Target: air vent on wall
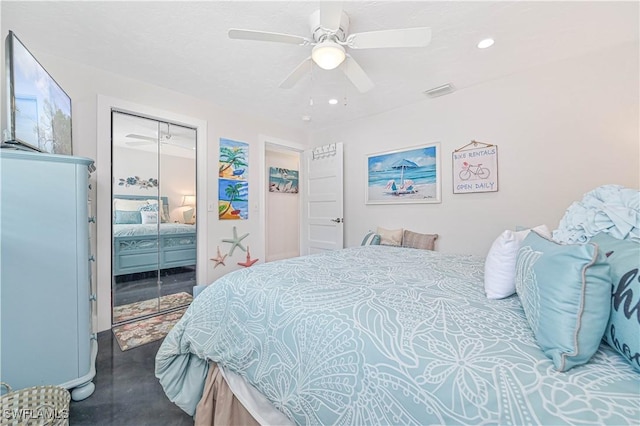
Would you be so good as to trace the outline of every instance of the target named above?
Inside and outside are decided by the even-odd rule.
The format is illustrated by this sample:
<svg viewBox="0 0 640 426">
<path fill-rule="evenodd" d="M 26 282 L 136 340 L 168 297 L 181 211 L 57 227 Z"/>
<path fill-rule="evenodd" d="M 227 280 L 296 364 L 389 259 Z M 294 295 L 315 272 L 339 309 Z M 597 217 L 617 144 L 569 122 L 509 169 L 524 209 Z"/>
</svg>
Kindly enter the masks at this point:
<svg viewBox="0 0 640 426">
<path fill-rule="evenodd" d="M 425 91 L 424 94 L 432 98 L 437 97 L 451 93 L 455 90 L 454 86 L 452 84 L 448 83 L 443 85 L 442 85 Z"/>
</svg>

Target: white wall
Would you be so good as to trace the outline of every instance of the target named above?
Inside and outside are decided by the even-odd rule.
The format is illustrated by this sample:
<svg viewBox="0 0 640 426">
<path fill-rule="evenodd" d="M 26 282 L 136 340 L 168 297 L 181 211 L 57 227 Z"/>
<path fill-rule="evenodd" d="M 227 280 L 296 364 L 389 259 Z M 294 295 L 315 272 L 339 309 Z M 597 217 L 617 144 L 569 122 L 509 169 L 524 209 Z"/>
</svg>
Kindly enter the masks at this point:
<svg viewBox="0 0 640 426">
<path fill-rule="evenodd" d="M 192 195 L 196 193 L 195 181 L 196 171 L 195 159 L 163 154 L 161 158 L 161 166 L 160 188 L 141 188 L 137 186 L 119 186 L 119 179 L 138 175 L 142 179 L 154 178 L 158 179 L 158 154 L 150 151 L 143 151 L 136 149 L 120 147 L 113 147 L 112 172 L 114 180 L 114 194 L 137 195 L 149 195 L 153 197 L 160 195 L 168 198 L 171 222 L 184 222 L 183 212 L 188 207 L 182 207 L 183 197 L 187 195 Z"/>
<path fill-rule="evenodd" d="M 272 192 L 267 191 L 266 196 L 266 261 L 271 261 L 299 256 L 299 240 L 300 236 L 299 229 L 300 199 L 300 194 Z M 268 150 L 265 152 L 267 181 L 270 167 L 283 168 L 300 171 L 300 153 Z"/>
<path fill-rule="evenodd" d="M 235 263 L 244 260 L 245 253 L 236 249 L 233 257 L 226 262 L 227 266 L 214 269 L 213 261 L 199 262 L 202 258 L 207 259 L 214 256 L 218 245 L 224 250 L 229 248 L 220 240 L 232 237 L 232 227 L 237 226 L 238 234 L 251 233 L 244 242 L 252 246 L 252 257 L 264 259 L 264 244 L 259 202 L 263 190 L 260 161 L 264 158 L 262 141 L 258 139 L 260 134 L 267 134 L 277 138 L 305 143 L 307 139 L 305 132 L 269 121 L 229 111 L 206 100 L 197 99 L 186 95 L 49 55 L 44 52 L 32 51 L 41 63 L 73 99 L 73 142 L 74 154 L 94 159 L 98 157 L 99 144 L 110 144 L 109 126 L 98 125 L 99 121 L 104 120 L 105 108 L 99 108 L 99 97 L 122 100 L 128 105 L 139 105 L 147 107 L 161 115 L 177 115 L 191 117 L 206 123 L 206 151 L 198 147 L 198 155 L 205 155 L 204 159 L 198 158 L 198 174 L 206 177 L 204 185 L 198 182 L 198 230 L 207 229 L 209 233 L 199 240 L 198 257 L 198 269 L 205 269 L 199 276 L 207 277 L 197 284 L 208 284 L 218 277 L 239 268 Z M 250 218 L 246 221 L 217 221 L 217 169 L 220 137 L 250 143 L 250 181 Z M 97 260 L 96 264 L 98 303 L 98 332 L 110 328 L 111 303 L 110 256 L 111 251 L 110 232 L 110 211 L 96 211 L 97 221 Z M 98 206 L 109 206 L 111 184 L 108 172 L 111 168 L 109 156 L 105 163 L 96 162 L 97 172 L 93 175 L 95 195 Z M 213 201 L 214 211 L 207 211 L 207 207 Z M 205 241 L 206 248 L 201 247 L 201 241 Z M 104 134 L 98 134 L 99 127 Z"/>
<path fill-rule="evenodd" d="M 639 46 L 635 42 L 585 56 L 542 66 L 412 105 L 372 117 L 311 133 L 311 146 L 328 142 L 343 142 L 345 163 L 345 246 L 358 245 L 368 229 L 401 227 L 418 232 L 441 234 L 436 249 L 446 252 L 485 254 L 493 240 L 503 229 L 546 223 L 552 229 L 556 228 L 566 209 L 573 201 L 580 200 L 585 192 L 604 184 L 619 184 L 636 188 L 640 186 L 639 87 Z M 441 142 L 442 204 L 365 205 L 366 166 L 365 156 L 372 153 L 430 143 Z M 452 151 L 475 140 L 498 145 L 499 191 L 491 193 L 452 194 Z"/>
</svg>

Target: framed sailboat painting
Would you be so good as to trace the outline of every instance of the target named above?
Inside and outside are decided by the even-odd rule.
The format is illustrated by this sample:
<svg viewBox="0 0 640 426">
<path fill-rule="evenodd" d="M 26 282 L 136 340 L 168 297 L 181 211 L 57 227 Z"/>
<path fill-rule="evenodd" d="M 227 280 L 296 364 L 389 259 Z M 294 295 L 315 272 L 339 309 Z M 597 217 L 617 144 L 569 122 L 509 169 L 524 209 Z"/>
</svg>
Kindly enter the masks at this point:
<svg viewBox="0 0 640 426">
<path fill-rule="evenodd" d="M 441 203 L 440 143 L 432 143 L 432 144 L 408 148 L 400 150 L 373 154 L 367 156 L 367 185 L 365 199 L 367 204 L 394 204 L 417 203 Z"/>
</svg>

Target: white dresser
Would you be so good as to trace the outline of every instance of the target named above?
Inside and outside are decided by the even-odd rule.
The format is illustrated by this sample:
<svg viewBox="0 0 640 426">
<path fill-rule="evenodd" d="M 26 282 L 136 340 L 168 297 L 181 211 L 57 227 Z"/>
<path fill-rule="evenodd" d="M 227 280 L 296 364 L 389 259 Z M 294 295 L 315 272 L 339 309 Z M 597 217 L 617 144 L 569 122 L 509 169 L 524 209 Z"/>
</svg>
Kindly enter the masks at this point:
<svg viewBox="0 0 640 426">
<path fill-rule="evenodd" d="M 0 155 L 0 379 L 16 389 L 39 385 L 57 385 L 70 389 L 74 400 L 85 399 L 94 392 L 95 361 L 97 353 L 97 343 L 92 324 L 92 306 L 96 296 L 91 293 L 89 227 L 88 198 L 89 170 L 93 168 L 93 161 L 85 158 L 1 149 Z"/>
</svg>

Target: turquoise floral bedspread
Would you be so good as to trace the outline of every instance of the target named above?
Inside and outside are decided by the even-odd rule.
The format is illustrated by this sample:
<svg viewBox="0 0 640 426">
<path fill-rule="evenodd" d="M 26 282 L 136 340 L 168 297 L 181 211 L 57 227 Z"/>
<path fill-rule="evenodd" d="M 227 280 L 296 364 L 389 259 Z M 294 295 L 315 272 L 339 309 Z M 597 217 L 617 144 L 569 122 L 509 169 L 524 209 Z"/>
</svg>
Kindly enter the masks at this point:
<svg viewBox="0 0 640 426">
<path fill-rule="evenodd" d="M 604 343 L 590 363 L 559 374 L 537 346 L 516 295 L 504 300 L 487 300 L 483 291 L 483 258 L 445 254 L 423 250 L 377 246 L 364 246 L 258 265 L 225 275 L 201 293 L 164 341 L 156 357 L 156 373 L 168 397 L 191 415 L 200 399 L 209 359 L 241 375 L 268 398 L 273 405 L 298 424 L 422 425 L 429 424 L 636 424 L 640 418 L 640 375 Z"/>
</svg>

